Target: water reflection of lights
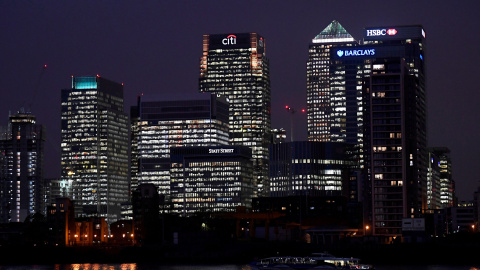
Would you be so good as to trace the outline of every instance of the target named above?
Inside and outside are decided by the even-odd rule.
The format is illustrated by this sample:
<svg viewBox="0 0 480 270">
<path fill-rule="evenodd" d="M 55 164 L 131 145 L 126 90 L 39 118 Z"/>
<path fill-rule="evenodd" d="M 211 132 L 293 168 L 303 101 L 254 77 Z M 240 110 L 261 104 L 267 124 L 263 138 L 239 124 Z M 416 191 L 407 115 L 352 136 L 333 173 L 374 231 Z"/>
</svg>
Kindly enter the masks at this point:
<svg viewBox="0 0 480 270">
<path fill-rule="evenodd" d="M 125 264 L 112 265 L 108 264 L 95 264 L 86 263 L 82 264 L 71 264 L 70 270 L 137 270 L 137 266 L 135 263 Z M 56 265 L 55 269 L 57 270 L 61 270 L 61 266 L 60 265 Z"/>
</svg>

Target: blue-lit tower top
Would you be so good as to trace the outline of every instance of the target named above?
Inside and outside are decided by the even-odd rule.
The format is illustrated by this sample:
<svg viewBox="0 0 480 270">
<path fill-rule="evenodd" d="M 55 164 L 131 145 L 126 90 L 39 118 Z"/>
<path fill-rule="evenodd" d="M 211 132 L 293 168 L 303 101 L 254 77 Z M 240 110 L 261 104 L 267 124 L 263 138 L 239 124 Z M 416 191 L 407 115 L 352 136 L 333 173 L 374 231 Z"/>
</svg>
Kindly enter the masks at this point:
<svg viewBox="0 0 480 270">
<path fill-rule="evenodd" d="M 72 89 L 97 89 L 97 80 L 98 76 L 96 77 L 73 77 L 72 75 Z"/>
</svg>

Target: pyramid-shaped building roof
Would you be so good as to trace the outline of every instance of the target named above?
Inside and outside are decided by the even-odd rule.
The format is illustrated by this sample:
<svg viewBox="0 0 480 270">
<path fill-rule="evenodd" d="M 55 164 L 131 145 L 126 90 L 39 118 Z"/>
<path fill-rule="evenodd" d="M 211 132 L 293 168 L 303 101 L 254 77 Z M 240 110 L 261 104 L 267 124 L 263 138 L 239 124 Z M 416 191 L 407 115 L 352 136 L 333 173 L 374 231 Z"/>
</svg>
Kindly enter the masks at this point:
<svg viewBox="0 0 480 270">
<path fill-rule="evenodd" d="M 356 40 L 345 30 L 345 29 L 338 21 L 334 20 L 328 25 L 328 26 L 315 37 L 312 41 L 314 43 L 323 43 L 344 42 L 352 42 Z"/>
</svg>

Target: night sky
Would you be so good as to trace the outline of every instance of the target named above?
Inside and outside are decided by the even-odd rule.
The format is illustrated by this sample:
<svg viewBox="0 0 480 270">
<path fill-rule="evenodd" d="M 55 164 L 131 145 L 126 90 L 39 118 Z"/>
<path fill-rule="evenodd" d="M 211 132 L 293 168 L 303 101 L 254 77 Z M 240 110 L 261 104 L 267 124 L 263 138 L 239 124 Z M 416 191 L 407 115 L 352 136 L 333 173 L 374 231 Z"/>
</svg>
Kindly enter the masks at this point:
<svg viewBox="0 0 480 270">
<path fill-rule="evenodd" d="M 124 83 L 125 111 L 135 104 L 137 95 L 156 96 L 166 100 L 188 97 L 194 98 L 198 95 L 199 59 L 202 52 L 202 35 L 253 32 L 263 35 L 266 41 L 266 54 L 270 61 L 272 104 L 272 127 L 290 129 L 290 115 L 283 109 L 286 104 L 299 109 L 306 107 L 306 65 L 309 42 L 333 20 L 337 20 L 358 40 L 362 39 L 362 28 L 372 26 L 386 26 L 422 24 L 426 32 L 426 46 L 428 114 L 428 145 L 450 147 L 458 198 L 469 201 L 479 185 L 478 166 L 480 159 L 480 146 L 478 139 L 480 132 L 479 44 L 480 0 L 444 1 L 409 0 L 405 1 L 353 1 L 349 0 L 283 1 L 231 1 L 227 0 L 173 1 L 115 1 L 111 0 L 93 1 L 42 1 L 2 0 L 0 6 L 0 125 L 7 125 L 9 112 L 15 113 L 23 107 L 37 116 L 37 122 L 47 127 L 46 178 L 60 178 L 60 90 L 71 87 L 71 76 L 101 76 L 111 80 Z M 306 140 L 306 114 L 297 113 L 293 115 L 295 122 L 294 140 Z"/>
</svg>

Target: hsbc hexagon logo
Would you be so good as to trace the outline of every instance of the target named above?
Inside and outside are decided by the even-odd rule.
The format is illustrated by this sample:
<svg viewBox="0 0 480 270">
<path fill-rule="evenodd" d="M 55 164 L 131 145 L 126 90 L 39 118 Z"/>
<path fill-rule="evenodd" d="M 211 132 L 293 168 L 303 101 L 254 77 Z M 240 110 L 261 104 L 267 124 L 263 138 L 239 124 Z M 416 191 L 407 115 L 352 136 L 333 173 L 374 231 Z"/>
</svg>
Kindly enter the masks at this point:
<svg viewBox="0 0 480 270">
<path fill-rule="evenodd" d="M 397 32 L 399 32 L 395 29 L 388 29 L 387 32 L 388 35 L 396 35 Z"/>
</svg>

